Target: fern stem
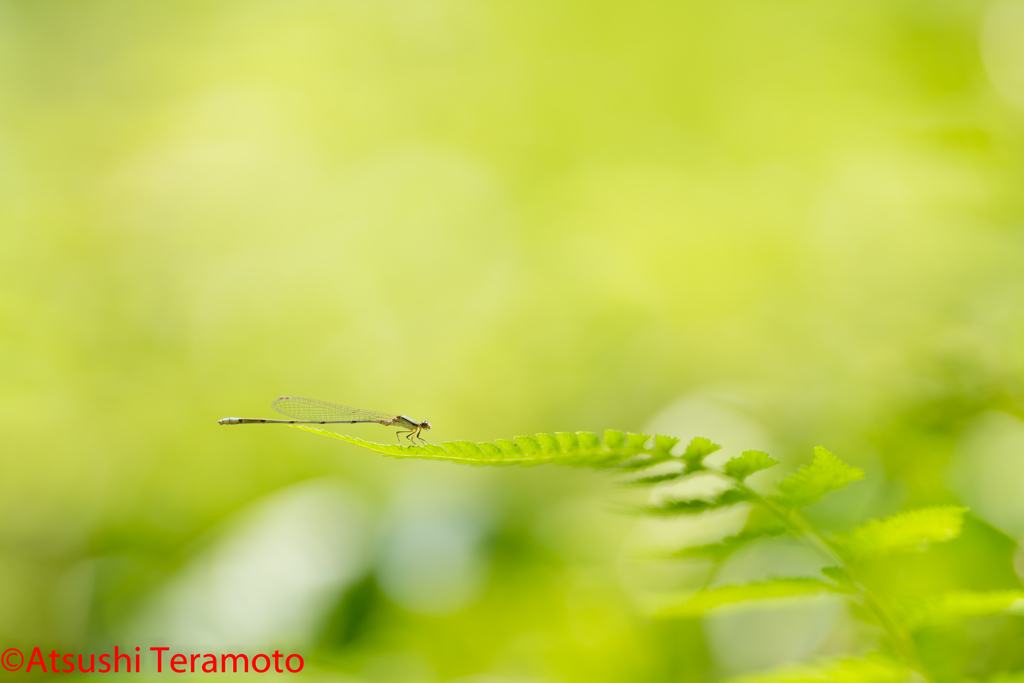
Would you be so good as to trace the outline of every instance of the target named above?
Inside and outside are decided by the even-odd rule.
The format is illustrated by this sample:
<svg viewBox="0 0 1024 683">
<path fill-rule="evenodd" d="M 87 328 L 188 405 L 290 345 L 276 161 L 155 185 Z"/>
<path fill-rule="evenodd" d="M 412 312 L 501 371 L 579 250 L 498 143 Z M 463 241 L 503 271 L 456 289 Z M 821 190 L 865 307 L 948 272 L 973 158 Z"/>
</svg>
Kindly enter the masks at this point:
<svg viewBox="0 0 1024 683">
<path fill-rule="evenodd" d="M 903 629 L 882 600 L 873 590 L 861 581 L 854 570 L 821 535 L 817 533 L 800 513 L 794 510 L 790 515 L 793 528 L 799 531 L 807 541 L 832 562 L 836 562 L 849 576 L 852 584 L 861 595 L 865 606 L 874 614 L 879 623 L 889 636 L 895 651 L 902 657 L 928 681 L 928 678 L 910 635 Z"/>
<path fill-rule="evenodd" d="M 914 644 L 910 636 L 901 626 L 877 594 L 861 581 L 848 563 L 807 521 L 798 511 L 785 509 L 752 489 L 740 480 L 724 475 L 734 483 L 737 489 L 744 492 L 752 500 L 766 509 L 796 535 L 820 554 L 826 561 L 842 568 L 850 578 L 853 586 L 859 593 L 865 606 L 874 614 L 880 625 L 886 632 L 896 652 L 927 681 L 931 680 L 922 664 Z"/>
</svg>

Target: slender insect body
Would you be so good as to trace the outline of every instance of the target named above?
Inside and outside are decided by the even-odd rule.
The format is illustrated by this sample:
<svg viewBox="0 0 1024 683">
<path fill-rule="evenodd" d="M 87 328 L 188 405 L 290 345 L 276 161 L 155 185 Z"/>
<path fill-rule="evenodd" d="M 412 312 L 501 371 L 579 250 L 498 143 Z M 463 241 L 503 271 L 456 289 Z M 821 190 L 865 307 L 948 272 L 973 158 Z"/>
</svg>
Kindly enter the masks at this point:
<svg viewBox="0 0 1024 683">
<path fill-rule="evenodd" d="M 425 443 L 421 434 L 422 430 L 431 430 L 429 421 L 418 422 L 404 415 L 393 415 L 298 397 L 284 396 L 273 401 L 272 406 L 277 412 L 295 419 L 287 420 L 229 417 L 218 421 L 220 425 L 254 424 L 270 423 L 275 424 L 342 424 L 375 423 L 387 426 L 398 426 L 403 429 L 396 433 L 400 443 L 402 434 L 412 443 L 417 439 Z"/>
</svg>

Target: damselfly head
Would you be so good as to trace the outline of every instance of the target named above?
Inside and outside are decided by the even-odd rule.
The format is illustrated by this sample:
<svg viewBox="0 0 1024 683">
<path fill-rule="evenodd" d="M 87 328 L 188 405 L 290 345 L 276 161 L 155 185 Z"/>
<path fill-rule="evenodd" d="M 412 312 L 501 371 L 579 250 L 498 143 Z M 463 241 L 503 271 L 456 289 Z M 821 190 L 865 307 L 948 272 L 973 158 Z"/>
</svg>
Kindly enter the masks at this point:
<svg viewBox="0 0 1024 683">
<path fill-rule="evenodd" d="M 430 430 L 431 428 L 429 421 L 425 420 L 420 425 L 423 429 Z"/>
</svg>

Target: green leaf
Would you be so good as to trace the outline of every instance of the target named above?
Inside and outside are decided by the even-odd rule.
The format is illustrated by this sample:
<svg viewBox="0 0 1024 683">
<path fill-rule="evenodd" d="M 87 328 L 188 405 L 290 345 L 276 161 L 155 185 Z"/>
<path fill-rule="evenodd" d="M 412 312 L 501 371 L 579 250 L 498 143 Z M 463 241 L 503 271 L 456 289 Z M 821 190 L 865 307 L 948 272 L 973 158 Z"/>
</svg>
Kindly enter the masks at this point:
<svg viewBox="0 0 1024 683">
<path fill-rule="evenodd" d="M 646 444 L 652 439 L 649 435 L 637 433 L 627 433 L 626 436 L 627 440 L 626 449 L 634 454 L 644 452 L 649 453 L 653 451 L 646 450 Z"/>
<path fill-rule="evenodd" d="M 644 449 L 649 455 L 634 458 L 622 465 L 622 469 L 645 469 L 660 463 L 677 459 L 671 453 L 671 449 L 679 442 L 679 438 L 657 435 L 654 438 L 653 448 L 649 451 Z M 674 479 L 686 473 L 681 470 L 677 472 L 672 472 L 635 479 L 628 483 L 639 485 L 648 485 Z M 641 446 L 650 438 L 645 435 L 631 435 L 637 442 L 642 440 L 638 437 L 643 437 Z"/>
<path fill-rule="evenodd" d="M 654 515 L 665 515 L 694 514 L 717 508 L 729 506 L 751 500 L 750 495 L 744 491 L 736 489 L 728 489 L 715 498 L 710 500 L 703 499 L 675 500 L 666 501 L 656 506 L 641 508 L 641 512 Z"/>
<path fill-rule="evenodd" d="M 688 473 L 684 471 L 669 472 L 637 478 L 625 483 L 629 485 L 651 485 L 674 480 L 687 475 Z"/>
<path fill-rule="evenodd" d="M 390 457 L 428 459 L 479 465 L 531 465 L 547 463 L 578 467 L 613 468 L 625 471 L 642 470 L 663 462 L 676 460 L 670 450 L 679 442 L 676 438 L 659 435 L 653 437 L 643 434 L 606 430 L 602 439 L 590 432 L 543 434 L 516 437 L 511 440 L 500 439 L 492 443 L 460 441 L 418 445 L 381 444 L 306 425 L 288 425 L 294 428 L 341 440 Z M 686 471 L 679 474 L 691 473 L 702 468 L 700 462 L 704 456 L 717 450 L 719 446 L 702 437 L 691 442 L 684 456 Z M 647 484 L 672 479 L 679 475 L 668 474 L 639 479 L 635 482 Z"/>
<path fill-rule="evenodd" d="M 963 619 L 1007 614 L 1024 615 L 1024 591 L 1016 590 L 998 590 L 996 591 L 966 591 L 950 592 L 929 598 L 904 600 L 901 607 L 904 622 L 908 628 L 915 629 Z"/>
<path fill-rule="evenodd" d="M 538 434 L 534 437 L 540 445 L 542 453 L 549 455 L 558 455 L 563 453 L 561 442 L 554 435 L 548 434 Z"/>
<path fill-rule="evenodd" d="M 605 446 L 611 449 L 622 449 L 625 445 L 625 435 L 621 432 L 614 430 L 605 430 L 604 440 Z"/>
<path fill-rule="evenodd" d="M 605 431 L 603 442 L 597 435 L 588 432 L 545 434 L 515 437 L 511 440 L 497 440 L 493 443 L 485 442 L 453 441 L 413 446 L 377 443 L 306 425 L 288 425 L 293 428 L 344 441 L 390 457 L 427 459 L 478 465 L 533 465 L 547 463 L 578 467 L 636 469 L 643 468 L 672 457 L 665 446 L 671 447 L 676 442 L 668 437 L 656 437 L 650 448 L 651 437 L 641 434 L 626 434 L 612 430 Z"/>
<path fill-rule="evenodd" d="M 790 667 L 767 673 L 728 679 L 728 683 L 905 683 L 908 679 L 910 672 L 907 665 L 892 657 L 878 654 L 871 654 L 862 659 L 844 659 L 828 661 L 812 665 Z"/>
<path fill-rule="evenodd" d="M 739 549 L 758 539 L 778 536 L 787 533 L 787 528 L 781 525 L 774 526 L 754 531 L 744 530 L 738 534 L 727 537 L 718 543 L 687 547 L 671 553 L 670 557 L 682 559 L 709 559 L 715 562 L 722 562 Z"/>
<path fill-rule="evenodd" d="M 778 462 L 765 453 L 755 450 L 749 450 L 744 452 L 739 456 L 728 461 L 725 465 L 724 470 L 727 475 L 741 481 L 745 480 L 749 476 L 759 471 L 775 466 Z"/>
<path fill-rule="evenodd" d="M 654 449 L 656 453 L 661 452 L 668 454 L 679 441 L 678 438 L 659 435 L 655 435 L 655 444 Z"/>
<path fill-rule="evenodd" d="M 864 472 L 843 462 L 827 450 L 820 446 L 814 448 L 814 457 L 811 464 L 802 467 L 778 484 L 780 495 L 777 499 L 783 506 L 794 508 L 806 506 L 818 501 L 825 494 L 843 488 L 847 485 L 864 477 Z"/>
<path fill-rule="evenodd" d="M 701 469 L 703 459 L 707 456 L 721 449 L 720 445 L 716 444 L 705 438 L 701 437 L 695 437 L 688 445 L 681 458 L 687 463 L 687 469 L 690 471 Z"/>
<path fill-rule="evenodd" d="M 810 578 L 779 578 L 763 582 L 740 585 L 732 585 L 699 592 L 683 604 L 661 611 L 661 616 L 699 616 L 711 609 L 728 604 L 757 600 L 788 598 L 835 591 L 835 587 L 825 582 Z"/>
<path fill-rule="evenodd" d="M 655 444 L 653 448 L 647 448 L 647 444 L 651 439 L 650 435 L 629 433 L 626 435 L 626 442 L 623 447 L 623 452 L 631 457 L 620 465 L 621 469 L 634 470 L 643 469 L 673 458 L 668 450 L 658 447 L 658 438 L 655 439 Z"/>
<path fill-rule="evenodd" d="M 822 574 L 836 583 L 839 590 L 843 592 L 852 593 L 857 590 L 853 580 L 846 569 L 840 567 L 831 566 L 820 569 Z"/>
<path fill-rule="evenodd" d="M 556 432 L 555 436 L 559 443 L 560 449 L 563 453 L 576 453 L 580 448 L 580 442 L 578 437 L 576 434 L 563 432 Z"/>
<path fill-rule="evenodd" d="M 533 437 L 527 436 L 518 436 L 513 438 L 513 442 L 526 454 L 536 459 L 540 459 L 547 456 L 551 456 L 551 453 L 546 453 L 542 450 L 540 442 Z M 445 446 L 450 443 L 458 443 L 456 442 L 446 442 Z"/>
<path fill-rule="evenodd" d="M 836 539 L 835 543 L 845 556 L 852 561 L 857 561 L 899 552 L 923 550 L 931 543 L 948 541 L 957 537 L 960 533 L 967 508 L 951 506 L 938 506 L 899 513 L 884 520 L 873 520 L 847 534 Z"/>
<path fill-rule="evenodd" d="M 1024 672 L 1017 671 L 1015 672 L 1003 672 L 992 677 L 985 679 L 985 683 L 1024 683 Z"/>
</svg>

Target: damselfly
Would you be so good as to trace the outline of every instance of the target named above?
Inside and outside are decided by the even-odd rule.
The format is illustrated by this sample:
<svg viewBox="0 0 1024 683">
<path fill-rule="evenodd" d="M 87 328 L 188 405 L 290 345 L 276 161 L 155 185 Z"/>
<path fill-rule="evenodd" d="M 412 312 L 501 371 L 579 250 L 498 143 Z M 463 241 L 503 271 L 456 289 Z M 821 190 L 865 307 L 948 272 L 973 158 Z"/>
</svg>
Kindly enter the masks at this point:
<svg viewBox="0 0 1024 683">
<path fill-rule="evenodd" d="M 426 442 L 420 431 L 432 429 L 429 421 L 418 422 L 404 415 L 394 415 L 381 412 L 365 410 L 301 397 L 283 396 L 273 401 L 272 406 L 275 411 L 294 419 L 287 420 L 229 417 L 217 421 L 222 425 L 253 424 L 273 423 L 280 424 L 301 424 L 376 423 L 388 426 L 398 426 L 404 428 L 395 434 L 400 442 L 403 433 L 410 442 L 415 444 L 415 439 Z"/>
</svg>

